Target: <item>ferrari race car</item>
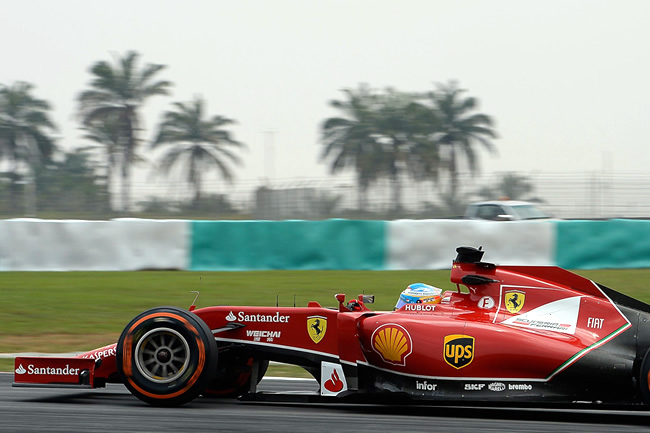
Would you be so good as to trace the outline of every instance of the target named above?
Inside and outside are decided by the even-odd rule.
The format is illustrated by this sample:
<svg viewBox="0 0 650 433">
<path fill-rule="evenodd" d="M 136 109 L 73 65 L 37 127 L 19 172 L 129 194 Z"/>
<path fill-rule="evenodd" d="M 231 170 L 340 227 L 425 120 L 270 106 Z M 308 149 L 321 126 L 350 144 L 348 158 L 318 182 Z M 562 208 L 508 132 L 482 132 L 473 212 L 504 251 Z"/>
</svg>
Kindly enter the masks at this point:
<svg viewBox="0 0 650 433">
<path fill-rule="evenodd" d="M 496 403 L 503 401 L 534 404 L 583 402 L 639 405 L 650 404 L 650 306 L 558 267 L 520 266 L 500 266 L 482 261 L 483 250 L 461 246 L 451 268 L 451 281 L 458 288 L 424 298 L 411 294 L 392 312 L 371 311 L 367 305 L 373 299 L 364 295 L 346 302 L 345 295 L 337 293 L 338 308 L 325 308 L 313 301 L 305 307 L 270 307 L 218 306 L 196 309 L 193 303 L 189 311 L 174 307 L 157 307 L 141 313 L 125 327 L 117 343 L 69 358 L 16 357 L 14 386 L 93 388 L 121 382 L 138 398 L 154 406 L 177 406 L 202 396 L 262 399 L 256 388 L 270 361 L 299 365 L 309 371 L 321 386 L 314 398 L 335 401 L 365 397 L 382 399 L 394 396 L 435 402 Z"/>
</svg>

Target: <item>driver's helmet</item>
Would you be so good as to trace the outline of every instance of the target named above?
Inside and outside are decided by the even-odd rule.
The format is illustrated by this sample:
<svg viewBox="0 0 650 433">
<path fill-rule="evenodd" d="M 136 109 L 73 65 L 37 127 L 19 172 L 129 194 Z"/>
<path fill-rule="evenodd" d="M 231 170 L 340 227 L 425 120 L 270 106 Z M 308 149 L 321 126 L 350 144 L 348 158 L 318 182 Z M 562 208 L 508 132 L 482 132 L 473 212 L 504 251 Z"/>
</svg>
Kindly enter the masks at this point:
<svg viewBox="0 0 650 433">
<path fill-rule="evenodd" d="M 414 304 L 418 303 L 427 304 L 435 304 L 440 303 L 441 299 L 442 289 L 422 283 L 413 283 L 408 286 L 400 295 L 394 310 L 402 308 L 405 304 Z"/>
</svg>

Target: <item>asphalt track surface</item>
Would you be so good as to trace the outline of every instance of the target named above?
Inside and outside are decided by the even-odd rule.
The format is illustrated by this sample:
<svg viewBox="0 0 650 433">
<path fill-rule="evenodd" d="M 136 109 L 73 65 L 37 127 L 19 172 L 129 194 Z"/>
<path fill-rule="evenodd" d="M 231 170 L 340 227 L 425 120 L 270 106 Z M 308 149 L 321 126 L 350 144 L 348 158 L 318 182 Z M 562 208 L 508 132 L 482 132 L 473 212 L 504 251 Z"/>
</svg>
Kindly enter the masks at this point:
<svg viewBox="0 0 650 433">
<path fill-rule="evenodd" d="M 87 391 L 27 388 L 11 388 L 13 374 L 0 373 L 0 432 L 7 432 L 188 432 L 307 432 L 311 433 L 332 432 L 533 432 L 650 432 L 650 411 L 527 409 L 415 406 L 409 405 L 344 404 L 257 402 L 245 402 L 234 400 L 215 400 L 200 398 L 180 408 L 157 408 L 146 405 L 131 395 L 123 386 L 109 384 L 108 388 Z M 265 378 L 259 386 L 262 391 L 273 392 L 295 389 L 299 393 L 318 389 L 314 381 Z"/>
</svg>

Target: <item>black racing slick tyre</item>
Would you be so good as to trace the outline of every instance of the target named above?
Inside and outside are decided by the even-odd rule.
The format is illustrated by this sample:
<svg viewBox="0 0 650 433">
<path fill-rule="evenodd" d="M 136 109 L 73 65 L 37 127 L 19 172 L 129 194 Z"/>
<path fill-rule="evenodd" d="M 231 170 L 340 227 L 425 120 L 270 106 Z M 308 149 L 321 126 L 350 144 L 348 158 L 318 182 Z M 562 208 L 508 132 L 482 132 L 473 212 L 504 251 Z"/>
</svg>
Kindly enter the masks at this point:
<svg viewBox="0 0 650 433">
<path fill-rule="evenodd" d="M 260 383 L 268 368 L 269 360 L 258 360 L 256 364 L 254 359 L 245 354 L 241 354 L 234 351 L 227 351 L 219 354 L 219 361 L 216 374 L 211 384 L 203 391 L 202 395 L 206 397 L 217 398 L 236 398 L 248 392 L 251 387 L 253 367 L 257 366 L 256 384 Z"/>
<path fill-rule="evenodd" d="M 639 384 L 641 395 L 643 402 L 646 406 L 650 405 L 650 348 L 645 354 L 641 364 L 640 371 Z"/>
<path fill-rule="evenodd" d="M 126 327 L 118 340 L 116 354 L 117 368 L 123 382 L 131 393 L 143 401 L 155 406 L 178 406 L 193 400 L 213 381 L 216 370 L 218 353 L 216 343 L 210 330 L 200 318 L 191 312 L 175 307 L 157 307 L 144 312 L 133 319 Z"/>
</svg>

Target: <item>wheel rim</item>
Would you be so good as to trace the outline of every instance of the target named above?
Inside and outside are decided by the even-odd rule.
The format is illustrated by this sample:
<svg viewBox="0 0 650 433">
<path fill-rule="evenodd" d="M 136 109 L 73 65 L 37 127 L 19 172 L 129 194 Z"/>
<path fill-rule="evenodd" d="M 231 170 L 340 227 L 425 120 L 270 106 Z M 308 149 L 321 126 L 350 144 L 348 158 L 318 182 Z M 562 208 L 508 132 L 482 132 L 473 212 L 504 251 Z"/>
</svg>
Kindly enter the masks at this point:
<svg viewBox="0 0 650 433">
<path fill-rule="evenodd" d="M 169 328 L 157 328 L 147 332 L 138 342 L 135 351 L 135 364 L 140 373 L 149 380 L 159 383 L 166 383 L 174 381 L 184 374 L 189 363 L 189 357 L 190 351 L 189 346 L 185 338 L 178 332 Z"/>
</svg>

